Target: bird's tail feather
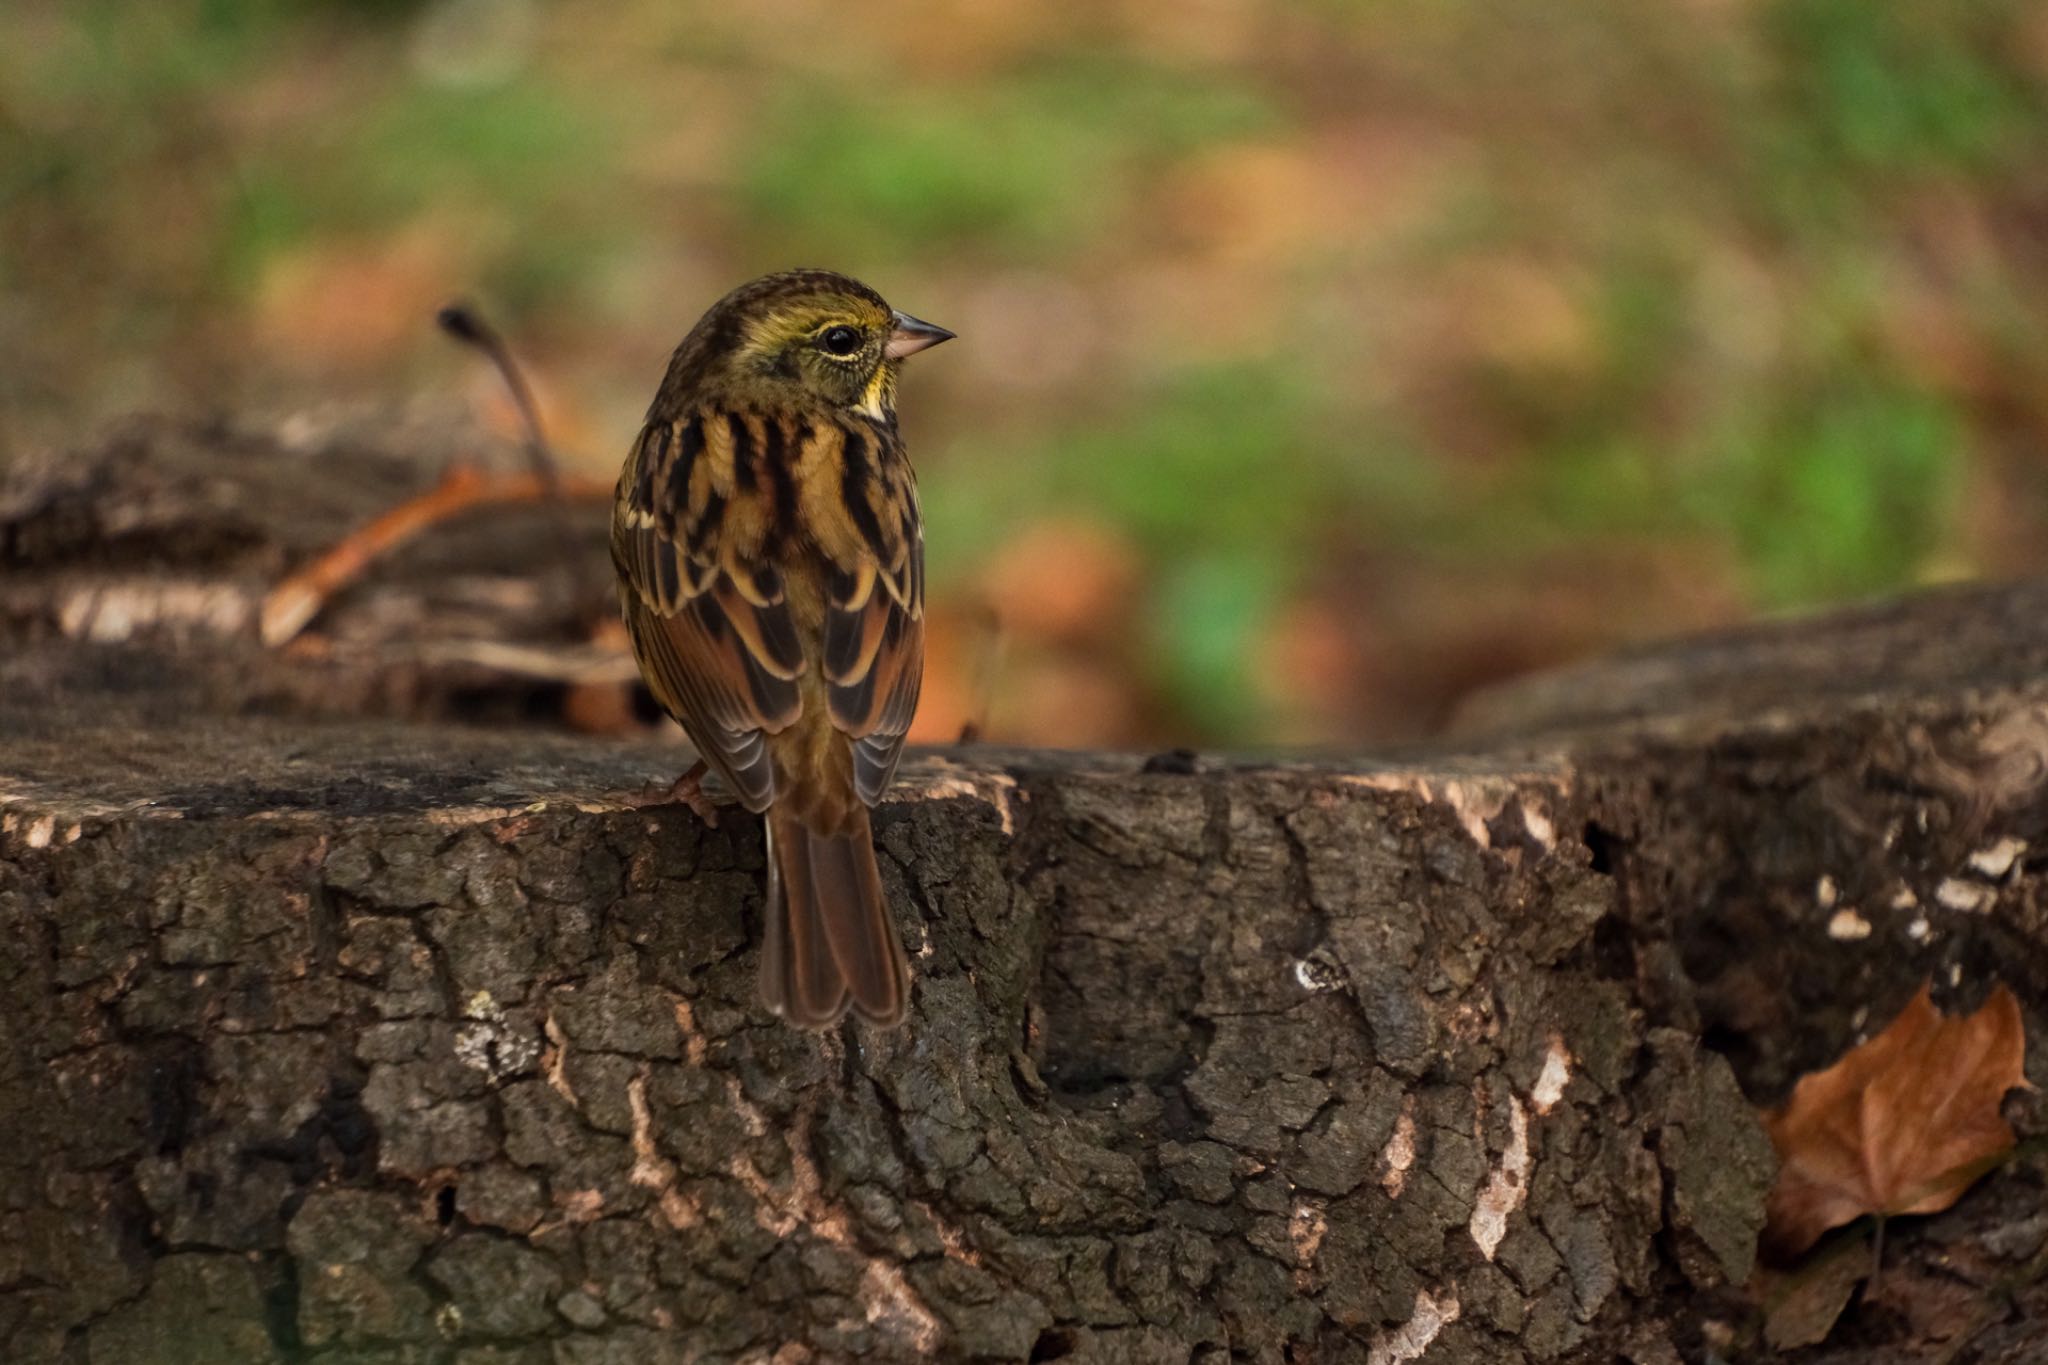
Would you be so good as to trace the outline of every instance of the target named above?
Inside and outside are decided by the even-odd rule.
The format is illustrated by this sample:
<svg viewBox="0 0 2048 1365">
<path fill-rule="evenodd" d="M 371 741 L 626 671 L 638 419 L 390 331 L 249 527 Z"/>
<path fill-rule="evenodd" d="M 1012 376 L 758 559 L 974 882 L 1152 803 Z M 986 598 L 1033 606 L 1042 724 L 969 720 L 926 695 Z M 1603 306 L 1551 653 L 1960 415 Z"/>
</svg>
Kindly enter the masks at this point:
<svg viewBox="0 0 2048 1365">
<path fill-rule="evenodd" d="M 805 827 L 794 814 L 772 807 L 767 815 L 770 871 L 766 934 L 761 969 L 761 992 L 768 1007 L 799 1027 L 829 1028 L 851 1007 L 869 1020 L 885 1026 L 901 1022 L 907 1008 L 909 975 L 907 959 L 885 903 L 867 812 L 862 807 L 839 833 L 820 834 Z"/>
</svg>

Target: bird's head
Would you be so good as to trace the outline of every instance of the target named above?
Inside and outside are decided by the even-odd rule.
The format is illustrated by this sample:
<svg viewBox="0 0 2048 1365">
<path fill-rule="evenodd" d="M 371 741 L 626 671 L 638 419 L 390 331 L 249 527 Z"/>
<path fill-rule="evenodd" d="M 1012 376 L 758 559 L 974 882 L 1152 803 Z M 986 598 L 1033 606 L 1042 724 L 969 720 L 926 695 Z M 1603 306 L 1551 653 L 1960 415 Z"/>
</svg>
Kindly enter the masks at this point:
<svg viewBox="0 0 2048 1365">
<path fill-rule="evenodd" d="M 822 270 L 798 270 L 764 277 L 736 289 L 712 307 L 678 350 L 665 389 L 717 386 L 735 398 L 849 408 L 882 421 L 892 412 L 896 372 L 903 358 L 953 337 L 954 333 L 892 309 L 874 290 L 846 276 Z"/>
</svg>

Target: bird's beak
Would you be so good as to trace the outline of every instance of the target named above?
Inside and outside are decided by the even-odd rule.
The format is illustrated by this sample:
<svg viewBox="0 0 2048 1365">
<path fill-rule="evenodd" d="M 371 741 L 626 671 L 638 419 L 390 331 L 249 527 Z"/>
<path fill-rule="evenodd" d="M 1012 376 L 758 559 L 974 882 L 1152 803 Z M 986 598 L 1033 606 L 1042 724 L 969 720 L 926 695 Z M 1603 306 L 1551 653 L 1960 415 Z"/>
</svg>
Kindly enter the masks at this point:
<svg viewBox="0 0 2048 1365">
<path fill-rule="evenodd" d="M 891 360 L 898 360 L 953 338 L 956 333 L 898 311 L 893 314 L 893 326 L 885 348 L 885 356 Z"/>
</svg>

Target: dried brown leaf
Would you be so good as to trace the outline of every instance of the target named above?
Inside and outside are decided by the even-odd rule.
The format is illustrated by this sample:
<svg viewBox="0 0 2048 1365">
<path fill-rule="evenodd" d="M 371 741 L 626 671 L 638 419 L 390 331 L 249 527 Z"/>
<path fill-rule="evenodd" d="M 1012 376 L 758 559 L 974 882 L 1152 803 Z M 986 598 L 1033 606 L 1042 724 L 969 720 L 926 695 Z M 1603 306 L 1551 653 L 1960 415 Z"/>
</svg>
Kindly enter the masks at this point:
<svg viewBox="0 0 2048 1365">
<path fill-rule="evenodd" d="M 1828 1229 L 1869 1214 L 1922 1214 L 1946 1209 L 2016 1141 L 1999 1109 L 2006 1091 L 2023 1084 L 2024 1030 L 2016 997 L 2001 983 L 1976 1013 L 1947 1018 L 1936 1011 L 1926 984 L 1887 1028 L 1825 1069 L 1800 1080 L 1786 1106 L 1763 1117 L 1782 1166 L 1769 1202 L 1765 1239 L 1784 1255 L 1804 1251 Z"/>
<path fill-rule="evenodd" d="M 1837 1245 L 1831 1252 L 1792 1272 L 1775 1272 L 1760 1268 L 1751 1282 L 1751 1292 L 1766 1308 L 1763 1329 L 1765 1344 L 1777 1353 L 1817 1344 L 1826 1340 L 1861 1282 L 1871 1273 L 1872 1261 L 1867 1239 Z"/>
</svg>

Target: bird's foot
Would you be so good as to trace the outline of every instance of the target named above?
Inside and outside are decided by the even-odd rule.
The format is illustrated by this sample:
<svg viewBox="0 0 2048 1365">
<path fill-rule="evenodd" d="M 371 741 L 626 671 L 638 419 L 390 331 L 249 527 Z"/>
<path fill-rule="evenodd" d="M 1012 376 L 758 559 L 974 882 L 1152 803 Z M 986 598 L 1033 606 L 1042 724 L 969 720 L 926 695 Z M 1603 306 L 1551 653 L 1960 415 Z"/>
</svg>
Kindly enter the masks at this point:
<svg viewBox="0 0 2048 1365">
<path fill-rule="evenodd" d="M 643 808 L 680 803 L 689 807 L 707 827 L 716 828 L 718 824 L 717 808 L 703 788 L 703 779 L 708 770 L 707 764 L 701 759 L 667 787 L 654 787 L 626 799 L 627 804 L 636 808 Z"/>
</svg>

